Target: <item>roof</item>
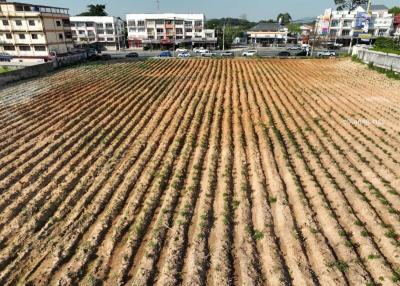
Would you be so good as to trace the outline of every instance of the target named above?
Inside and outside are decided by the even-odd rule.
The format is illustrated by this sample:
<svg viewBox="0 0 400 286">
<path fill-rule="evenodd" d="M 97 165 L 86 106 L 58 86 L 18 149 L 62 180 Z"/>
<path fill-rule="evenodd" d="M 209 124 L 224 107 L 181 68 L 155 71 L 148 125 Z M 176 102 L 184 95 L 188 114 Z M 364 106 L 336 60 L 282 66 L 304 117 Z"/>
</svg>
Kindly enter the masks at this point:
<svg viewBox="0 0 400 286">
<path fill-rule="evenodd" d="M 50 6 L 35 4 L 26 3 L 16 2 L 6 2 L 8 1 L 4 2 L 0 1 L 0 4 L 5 4 L 18 5 L 29 6 L 36 7 L 51 8 L 56 9 L 69 10 L 69 8 L 65 8 L 61 7 Z"/>
<path fill-rule="evenodd" d="M 194 14 L 194 13 L 185 14 L 179 13 L 141 13 L 139 14 L 127 14 L 126 16 L 127 20 L 134 19 L 138 20 L 147 19 L 156 20 L 161 19 L 161 20 L 165 19 L 172 20 L 178 20 L 182 19 L 183 20 L 187 19 L 198 20 L 203 20 L 205 19 L 205 15 L 201 13 Z"/>
<path fill-rule="evenodd" d="M 259 23 L 255 26 L 250 29 L 249 30 L 249 31 L 258 32 L 263 32 L 278 31 L 281 27 L 281 25 L 280 24 L 276 22 L 272 23 L 268 23 L 262 22 L 260 23 Z"/>
<path fill-rule="evenodd" d="M 379 4 L 377 5 L 371 5 L 371 11 L 385 10 L 389 10 L 389 8 L 388 7 L 384 5 Z M 361 7 L 365 10 L 367 10 L 367 6 L 366 4 L 362 4 Z"/>
</svg>

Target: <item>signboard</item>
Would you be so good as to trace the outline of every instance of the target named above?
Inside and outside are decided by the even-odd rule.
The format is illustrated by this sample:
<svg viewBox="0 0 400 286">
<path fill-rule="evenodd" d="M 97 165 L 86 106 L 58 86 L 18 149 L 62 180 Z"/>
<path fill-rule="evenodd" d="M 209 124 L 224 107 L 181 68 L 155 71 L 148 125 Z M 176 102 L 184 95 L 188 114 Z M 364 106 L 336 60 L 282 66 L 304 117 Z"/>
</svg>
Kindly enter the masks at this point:
<svg viewBox="0 0 400 286">
<path fill-rule="evenodd" d="M 331 13 L 332 13 L 331 9 L 326 9 L 325 12 L 324 17 L 323 15 L 322 20 L 321 27 L 322 35 L 327 35 L 329 32 L 330 25 Z"/>
<path fill-rule="evenodd" d="M 368 13 L 364 12 L 357 12 L 356 19 L 355 27 L 353 35 L 354 37 L 358 37 L 361 39 L 360 35 L 368 35 L 369 26 L 370 20 L 370 16 Z M 367 37 L 363 37 L 364 40 Z"/>
</svg>

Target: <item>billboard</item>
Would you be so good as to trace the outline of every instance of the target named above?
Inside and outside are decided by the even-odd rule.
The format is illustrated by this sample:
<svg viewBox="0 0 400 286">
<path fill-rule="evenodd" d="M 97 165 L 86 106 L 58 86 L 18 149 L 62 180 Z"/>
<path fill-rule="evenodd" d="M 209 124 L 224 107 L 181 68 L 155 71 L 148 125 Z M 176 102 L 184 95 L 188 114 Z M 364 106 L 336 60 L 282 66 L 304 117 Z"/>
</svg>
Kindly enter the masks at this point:
<svg viewBox="0 0 400 286">
<path fill-rule="evenodd" d="M 321 27 L 322 35 L 327 35 L 329 33 L 330 23 L 331 16 L 332 10 L 330 9 L 326 9 L 325 12 L 324 17 L 323 15 L 322 20 Z"/>
<path fill-rule="evenodd" d="M 369 14 L 365 12 L 357 12 L 356 18 L 355 27 L 353 35 L 355 37 L 357 37 L 365 39 L 366 37 L 361 35 L 368 35 L 369 26 L 370 20 L 371 19 Z"/>
</svg>

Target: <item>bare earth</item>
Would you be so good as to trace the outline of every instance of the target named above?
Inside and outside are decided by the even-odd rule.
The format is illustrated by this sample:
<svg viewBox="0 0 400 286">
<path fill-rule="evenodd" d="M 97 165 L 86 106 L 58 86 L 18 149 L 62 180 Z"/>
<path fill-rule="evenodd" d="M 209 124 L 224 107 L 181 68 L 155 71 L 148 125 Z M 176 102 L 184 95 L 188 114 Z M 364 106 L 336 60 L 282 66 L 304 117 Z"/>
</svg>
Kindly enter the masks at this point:
<svg viewBox="0 0 400 286">
<path fill-rule="evenodd" d="M 125 63 L 90 65 L 64 70 L 45 77 L 0 88 L 0 285 L 245 285 L 400 285 L 400 84 L 349 60 L 255 60 L 234 59 L 220 60 L 194 59 L 190 60 L 153 60 Z"/>
</svg>

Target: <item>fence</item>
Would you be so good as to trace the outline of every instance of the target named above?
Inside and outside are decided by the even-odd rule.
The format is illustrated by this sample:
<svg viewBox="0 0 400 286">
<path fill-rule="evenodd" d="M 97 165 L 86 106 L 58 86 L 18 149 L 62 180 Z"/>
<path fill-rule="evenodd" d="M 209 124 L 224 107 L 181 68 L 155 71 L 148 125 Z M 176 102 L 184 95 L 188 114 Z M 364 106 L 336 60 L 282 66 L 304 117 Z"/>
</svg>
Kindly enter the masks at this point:
<svg viewBox="0 0 400 286">
<path fill-rule="evenodd" d="M 381 52 L 373 51 L 365 49 L 359 49 L 356 54 L 359 59 L 368 64 L 368 63 L 372 62 L 375 66 L 387 69 L 389 70 L 392 69 L 393 71 L 400 72 L 400 55 L 390 54 L 385 53 Z"/>
<path fill-rule="evenodd" d="M 59 68 L 64 67 L 83 62 L 87 60 L 87 53 L 78 53 L 80 54 L 75 54 L 62 57 L 57 57 L 54 61 L 46 63 L 37 64 L 32 66 L 29 66 L 4 73 L 0 74 L 0 87 L 1 87 L 8 83 L 30 78 L 38 76 L 44 75 L 55 70 Z"/>
</svg>

